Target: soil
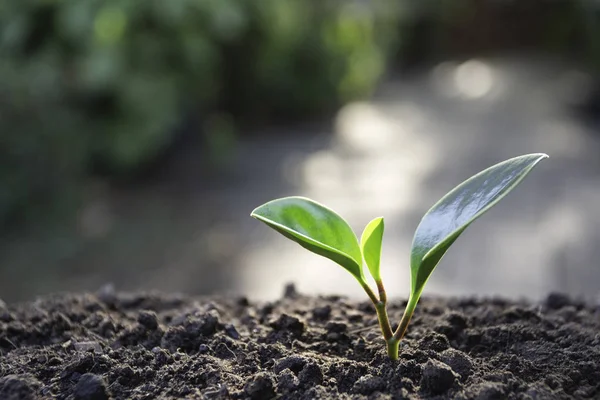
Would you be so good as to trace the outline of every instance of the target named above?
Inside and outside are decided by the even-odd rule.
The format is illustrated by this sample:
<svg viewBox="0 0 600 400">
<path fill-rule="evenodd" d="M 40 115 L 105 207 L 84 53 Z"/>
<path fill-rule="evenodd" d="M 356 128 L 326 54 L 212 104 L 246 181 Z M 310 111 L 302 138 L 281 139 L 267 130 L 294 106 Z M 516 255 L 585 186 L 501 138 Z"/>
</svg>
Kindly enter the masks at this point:
<svg viewBox="0 0 600 400">
<path fill-rule="evenodd" d="M 539 304 L 495 298 L 422 298 L 401 348 L 399 361 L 392 362 L 387 357 L 372 304 L 335 296 L 312 297 L 299 294 L 290 285 L 281 299 L 268 303 L 256 303 L 244 298 L 190 297 L 182 295 L 154 293 L 116 293 L 109 286 L 94 294 L 57 294 L 28 303 L 7 305 L 0 302 L 0 399 L 173 399 L 421 399 L 600 399 L 600 306 L 555 293 Z M 392 320 L 399 320 L 405 302 L 398 300 L 389 304 Z"/>
</svg>

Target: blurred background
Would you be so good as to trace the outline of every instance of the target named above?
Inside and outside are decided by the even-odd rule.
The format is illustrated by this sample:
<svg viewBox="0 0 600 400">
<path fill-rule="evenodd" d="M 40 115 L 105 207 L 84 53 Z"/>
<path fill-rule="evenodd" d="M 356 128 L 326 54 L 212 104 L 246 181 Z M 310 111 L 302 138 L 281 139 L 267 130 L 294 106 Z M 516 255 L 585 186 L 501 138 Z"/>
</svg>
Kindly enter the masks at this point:
<svg viewBox="0 0 600 400">
<path fill-rule="evenodd" d="M 478 171 L 504 159 L 534 151 L 551 154 L 515 192 L 463 234 L 432 276 L 425 294 L 458 295 L 498 295 L 539 299 L 552 290 L 593 297 L 600 293 L 600 209 L 600 2 L 588 0 L 455 0 L 451 1 L 399 0 L 15 0 L 0 3 L 0 299 L 17 301 L 56 291 L 95 290 L 109 282 L 119 290 L 156 289 L 197 294 L 240 293 L 259 300 L 279 297 L 285 283 L 294 281 L 301 292 L 365 296 L 352 277 L 341 268 L 306 251 L 248 216 L 253 208 L 278 196 L 305 195 L 328 205 L 344 216 L 359 233 L 371 218 L 382 215 L 386 218 L 382 269 L 389 293 L 395 297 L 408 295 L 410 242 L 421 216 L 443 194 Z"/>
</svg>

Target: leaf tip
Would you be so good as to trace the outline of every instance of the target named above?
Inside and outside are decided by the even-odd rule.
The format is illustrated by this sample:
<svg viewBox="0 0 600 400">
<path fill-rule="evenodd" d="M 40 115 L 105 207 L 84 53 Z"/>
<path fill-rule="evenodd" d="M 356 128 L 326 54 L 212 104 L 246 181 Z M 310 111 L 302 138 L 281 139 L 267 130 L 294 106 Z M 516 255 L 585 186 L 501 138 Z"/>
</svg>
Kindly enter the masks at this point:
<svg viewBox="0 0 600 400">
<path fill-rule="evenodd" d="M 532 168 L 540 162 L 545 159 L 549 158 L 549 155 L 545 153 L 534 153 L 530 155 L 533 156 L 537 156 L 537 158 L 531 165 Z"/>
</svg>

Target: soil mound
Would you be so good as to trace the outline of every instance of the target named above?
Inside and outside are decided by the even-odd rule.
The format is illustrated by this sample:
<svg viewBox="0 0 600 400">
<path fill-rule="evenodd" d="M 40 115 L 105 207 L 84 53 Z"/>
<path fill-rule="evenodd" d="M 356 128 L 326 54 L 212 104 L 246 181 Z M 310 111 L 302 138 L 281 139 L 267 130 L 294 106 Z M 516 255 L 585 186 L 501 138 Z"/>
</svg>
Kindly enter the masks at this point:
<svg viewBox="0 0 600 400">
<path fill-rule="evenodd" d="M 45 297 L 29 303 L 6 305 L 0 302 L 0 399 L 173 399 L 422 399 L 600 399 L 600 307 L 553 293 L 542 303 L 537 304 L 494 298 L 422 298 L 402 345 L 399 360 L 394 363 L 387 358 L 372 304 L 335 296 L 313 297 L 300 295 L 290 286 L 282 299 L 268 303 L 254 303 L 245 298 L 192 297 L 157 293 L 116 293 L 107 289 L 94 294 L 64 294 Z M 399 321 L 405 302 L 391 302 L 389 313 L 393 321 Z"/>
</svg>

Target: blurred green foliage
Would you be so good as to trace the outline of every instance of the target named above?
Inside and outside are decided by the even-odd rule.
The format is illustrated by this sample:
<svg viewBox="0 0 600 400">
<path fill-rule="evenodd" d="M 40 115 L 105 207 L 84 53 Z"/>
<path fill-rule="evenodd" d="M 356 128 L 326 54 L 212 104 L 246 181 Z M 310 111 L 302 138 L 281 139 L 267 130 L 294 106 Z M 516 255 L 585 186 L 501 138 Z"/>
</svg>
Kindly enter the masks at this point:
<svg viewBox="0 0 600 400">
<path fill-rule="evenodd" d="M 298 119 L 330 111 L 345 102 L 370 95 L 392 59 L 400 53 L 402 60 L 432 60 L 473 55 L 492 49 L 514 48 L 519 46 L 574 53 L 578 48 L 592 65 L 600 65 L 599 7 L 582 1 L 533 2 L 480 0 L 461 0 L 442 2 L 431 0 L 18 0 L 0 2 L 0 224 L 20 211 L 31 215 L 32 206 L 55 202 L 65 205 L 64 194 L 77 191 L 77 186 L 99 168 L 114 177 L 129 176 L 156 160 L 174 143 L 186 116 L 193 115 L 202 122 L 186 130 L 201 137 L 207 149 L 205 157 L 209 162 L 224 163 L 242 125 L 284 119 Z"/>
<path fill-rule="evenodd" d="M 115 175 L 126 174 L 158 157 L 170 144 L 184 113 L 191 110 L 204 116 L 212 136 L 208 144 L 220 152 L 231 139 L 240 121 L 303 117 L 330 109 L 346 101 L 369 95 L 384 72 L 386 61 L 395 48 L 400 12 L 397 1 L 295 0 L 21 0 L 0 3 L 0 221 L 40 196 L 47 200 L 84 179 L 90 173 L 93 162 L 99 162 Z M 218 138 L 214 132 L 223 132 L 225 138 Z"/>
</svg>

